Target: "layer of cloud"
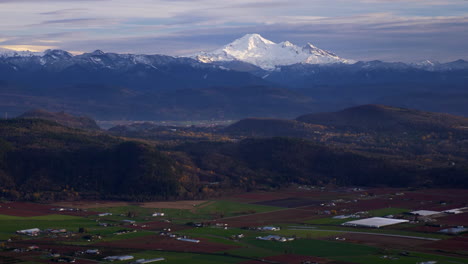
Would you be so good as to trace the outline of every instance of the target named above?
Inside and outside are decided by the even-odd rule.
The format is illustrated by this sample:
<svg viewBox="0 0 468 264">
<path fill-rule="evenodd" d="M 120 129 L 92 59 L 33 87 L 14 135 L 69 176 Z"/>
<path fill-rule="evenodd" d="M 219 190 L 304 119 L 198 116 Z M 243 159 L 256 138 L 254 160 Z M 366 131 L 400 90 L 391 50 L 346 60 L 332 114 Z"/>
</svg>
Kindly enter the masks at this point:
<svg viewBox="0 0 468 264">
<path fill-rule="evenodd" d="M 427 58 L 443 60 L 454 58 L 467 58 L 468 52 L 462 43 L 467 43 L 468 35 L 465 29 L 468 25 L 468 1 L 460 0 L 266 0 L 244 0 L 230 1 L 208 0 L 91 0 L 0 0 L 0 37 L 5 45 L 34 45 L 38 47 L 50 43 L 64 49 L 86 51 L 101 49 L 118 52 L 184 54 L 202 50 L 208 50 L 227 43 L 247 33 L 260 33 L 275 41 L 289 40 L 299 44 L 310 42 L 348 58 L 359 59 L 419 60 Z"/>
</svg>

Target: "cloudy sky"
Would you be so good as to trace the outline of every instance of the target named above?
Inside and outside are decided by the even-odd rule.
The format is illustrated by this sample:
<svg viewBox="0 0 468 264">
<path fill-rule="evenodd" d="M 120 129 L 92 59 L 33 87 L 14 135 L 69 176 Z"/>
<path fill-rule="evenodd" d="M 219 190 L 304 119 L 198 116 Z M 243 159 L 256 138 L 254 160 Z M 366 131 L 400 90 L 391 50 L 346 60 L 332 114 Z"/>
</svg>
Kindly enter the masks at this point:
<svg viewBox="0 0 468 264">
<path fill-rule="evenodd" d="M 29 49 L 39 51 L 50 48 L 59 48 L 79 53 L 100 49 L 111 52 L 182 55 L 204 50 L 211 50 L 228 43 L 248 33 L 258 33 L 266 38 L 276 42 L 288 40 L 298 45 L 304 45 L 308 42 L 346 58 L 358 60 L 419 61 L 426 59 L 444 61 L 468 58 L 468 0 L 228 0 L 23 0 L 0 0 L 0 47 L 19 50 Z"/>
</svg>

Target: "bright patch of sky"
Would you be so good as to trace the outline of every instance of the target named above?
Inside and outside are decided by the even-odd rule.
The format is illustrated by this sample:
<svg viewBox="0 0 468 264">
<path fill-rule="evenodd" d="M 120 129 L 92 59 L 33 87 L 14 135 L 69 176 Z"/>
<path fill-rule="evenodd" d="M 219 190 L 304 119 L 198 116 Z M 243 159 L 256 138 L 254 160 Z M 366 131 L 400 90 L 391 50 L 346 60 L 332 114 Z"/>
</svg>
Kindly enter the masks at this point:
<svg viewBox="0 0 468 264">
<path fill-rule="evenodd" d="M 10 0 L 0 0 L 0 47 L 29 48 L 39 50 L 48 47 L 77 51 L 91 51 L 97 49 L 116 52 L 149 53 L 162 53 L 172 55 L 180 55 L 214 49 L 248 33 L 258 33 L 275 42 L 288 40 L 299 45 L 310 42 L 319 47 L 336 53 L 341 57 L 358 60 L 378 59 L 396 61 L 417 61 L 427 59 L 445 61 L 468 58 L 468 1 L 464 0 L 238 0 L 234 1 L 212 0 Z"/>
</svg>

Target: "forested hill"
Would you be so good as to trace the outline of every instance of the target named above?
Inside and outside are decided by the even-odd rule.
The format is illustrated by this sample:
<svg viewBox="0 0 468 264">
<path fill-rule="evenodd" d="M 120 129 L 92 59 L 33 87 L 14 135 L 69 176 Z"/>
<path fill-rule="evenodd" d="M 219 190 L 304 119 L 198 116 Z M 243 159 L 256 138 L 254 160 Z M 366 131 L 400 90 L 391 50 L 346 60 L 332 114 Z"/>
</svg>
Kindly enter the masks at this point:
<svg viewBox="0 0 468 264">
<path fill-rule="evenodd" d="M 92 119 L 88 117 L 81 116 L 79 117 L 68 114 L 64 112 L 58 112 L 54 113 L 41 109 L 36 109 L 25 112 L 17 118 L 26 118 L 43 119 L 53 121 L 68 127 L 89 130 L 98 130 L 100 129 L 96 122 Z"/>
<path fill-rule="evenodd" d="M 338 112 L 309 114 L 301 116 L 295 120 L 311 124 L 316 124 L 334 127 L 344 129 L 351 129 L 363 131 L 382 131 L 391 132 L 414 131 L 429 131 L 452 130 L 468 127 L 468 118 L 452 115 L 440 113 L 427 112 L 410 109 L 393 107 L 382 105 L 364 105 L 346 109 Z"/>
<path fill-rule="evenodd" d="M 114 136 L 105 131 L 74 129 L 46 120 L 28 118 L 0 120 L 0 196 L 5 198 L 33 200 L 100 199 L 151 200 L 160 199 L 202 199 L 232 192 L 286 187 L 290 184 L 387 186 L 468 187 L 468 170 L 466 140 L 453 133 L 432 133 L 402 138 L 377 134 L 371 136 L 361 132 L 329 132 L 326 127 L 312 125 L 296 121 L 280 122 L 269 120 L 259 120 L 267 126 L 262 137 L 241 137 L 236 139 L 225 136 L 212 137 L 205 132 L 185 131 L 178 136 L 176 140 L 136 139 Z M 318 132 L 306 138 L 267 137 L 268 131 L 279 125 L 290 125 L 293 132 L 302 132 L 306 127 Z M 196 134 L 201 132 L 204 136 L 197 139 Z M 183 138 L 190 137 L 190 142 Z"/>
<path fill-rule="evenodd" d="M 280 136 L 301 137 L 312 134 L 318 131 L 322 131 L 326 129 L 326 126 L 320 125 L 310 124 L 294 120 L 279 119 L 257 118 L 248 118 L 239 121 L 225 128 L 223 132 L 231 135 L 258 136 L 269 137 Z"/>
<path fill-rule="evenodd" d="M 270 136 L 283 136 L 309 138 L 324 131 L 333 132 L 368 133 L 381 134 L 398 133 L 396 134 L 454 133 L 460 135 L 468 135 L 468 118 L 459 116 L 442 113 L 427 112 L 418 110 L 394 107 L 383 105 L 363 105 L 349 108 L 336 112 L 329 112 L 308 114 L 297 117 L 295 120 L 251 118 L 241 120 L 225 128 L 223 132 L 230 135 L 253 136 L 267 137 Z"/>
<path fill-rule="evenodd" d="M 89 132 L 65 127 L 54 122 L 36 119 L 13 119 L 0 122 L 0 184 L 2 188 L 3 196 L 11 198 L 22 198 L 30 200 L 59 199 L 74 199 L 84 195 L 100 198 L 109 198 L 132 199 L 132 197 L 147 197 L 163 199 L 176 197 L 178 192 L 178 180 L 175 165 L 171 159 L 151 145 L 132 141 L 126 141 L 105 134 L 101 132 Z"/>
</svg>

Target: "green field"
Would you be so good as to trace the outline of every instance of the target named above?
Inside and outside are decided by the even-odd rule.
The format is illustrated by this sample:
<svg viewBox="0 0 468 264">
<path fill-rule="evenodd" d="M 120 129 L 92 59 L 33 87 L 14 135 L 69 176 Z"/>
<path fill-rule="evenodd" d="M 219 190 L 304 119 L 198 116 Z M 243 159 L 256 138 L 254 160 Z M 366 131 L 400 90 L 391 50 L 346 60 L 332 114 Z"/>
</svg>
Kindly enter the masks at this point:
<svg viewBox="0 0 468 264">
<path fill-rule="evenodd" d="M 385 208 L 381 209 L 373 210 L 369 211 L 369 215 L 372 217 L 382 217 L 390 215 L 398 215 L 407 212 L 411 211 L 411 210 L 399 208 Z"/>
<path fill-rule="evenodd" d="M 178 253 L 171 252 L 151 251 L 144 251 L 132 255 L 137 259 L 148 259 L 164 257 L 166 260 L 162 262 L 154 262 L 157 263 L 182 264 L 192 263 L 199 264 L 205 263 L 208 264 L 217 264 L 224 263 L 231 264 L 239 263 L 242 259 L 222 255 L 222 254 L 217 255 L 205 254 Z"/>
<path fill-rule="evenodd" d="M 72 231 L 77 232 L 80 227 L 89 228 L 96 227 L 97 225 L 95 221 L 81 217 L 70 216 L 66 215 L 51 215 L 31 217 L 20 217 L 14 216 L 0 215 L 0 239 L 7 239 L 14 235 L 17 230 L 29 229 L 33 228 L 46 229 L 66 229 Z"/>
<path fill-rule="evenodd" d="M 306 255 L 322 257 L 351 256 L 357 256 L 372 255 L 377 253 L 378 249 L 373 247 L 339 242 L 308 239 L 300 239 L 289 242 L 264 241 L 253 239 L 247 239 L 248 243 L 261 248 L 267 249 L 276 252 L 286 252 L 290 254 Z"/>
<path fill-rule="evenodd" d="M 334 257 L 333 259 L 344 261 L 349 261 L 358 263 L 363 264 L 385 264 L 390 263 L 407 264 L 411 264 L 423 262 L 433 261 L 437 261 L 437 264 L 447 264 L 468 263 L 468 259 L 456 258 L 452 257 L 435 255 L 418 253 L 411 252 L 409 256 L 402 256 L 397 253 L 399 252 L 391 252 L 395 254 L 383 255 L 385 254 L 354 257 Z"/>
</svg>

